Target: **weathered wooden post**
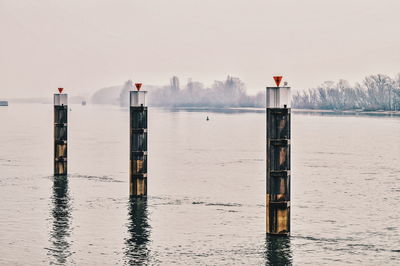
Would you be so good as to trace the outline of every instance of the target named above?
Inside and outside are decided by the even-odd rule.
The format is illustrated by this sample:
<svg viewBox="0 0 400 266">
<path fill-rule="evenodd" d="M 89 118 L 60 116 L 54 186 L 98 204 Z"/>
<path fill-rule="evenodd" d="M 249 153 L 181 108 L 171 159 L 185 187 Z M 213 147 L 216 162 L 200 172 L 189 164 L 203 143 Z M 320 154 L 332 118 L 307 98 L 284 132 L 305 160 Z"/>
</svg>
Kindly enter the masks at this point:
<svg viewBox="0 0 400 266">
<path fill-rule="evenodd" d="M 68 104 L 68 94 L 62 94 L 63 88 L 58 88 L 60 94 L 54 94 L 54 175 L 67 175 L 67 142 Z"/>
<path fill-rule="evenodd" d="M 290 87 L 278 87 L 283 77 L 278 76 L 274 77 L 277 87 L 267 87 L 267 104 L 266 102 L 267 114 L 266 128 L 267 134 L 267 145 L 266 149 L 267 153 L 266 177 L 267 181 L 266 188 L 267 193 L 266 198 L 266 233 L 272 235 L 290 235 L 290 148 L 291 130 Z"/>
<path fill-rule="evenodd" d="M 140 91 L 142 83 L 135 83 L 137 91 L 130 91 L 130 197 L 142 197 L 147 195 L 147 114 L 146 97 L 147 91 Z"/>
</svg>

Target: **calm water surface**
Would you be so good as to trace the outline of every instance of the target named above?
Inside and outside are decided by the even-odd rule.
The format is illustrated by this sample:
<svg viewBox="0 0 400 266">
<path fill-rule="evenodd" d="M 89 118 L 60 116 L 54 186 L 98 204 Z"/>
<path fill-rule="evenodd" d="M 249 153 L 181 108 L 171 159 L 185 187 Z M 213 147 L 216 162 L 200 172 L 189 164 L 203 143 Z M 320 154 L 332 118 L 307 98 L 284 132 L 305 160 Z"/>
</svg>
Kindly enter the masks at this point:
<svg viewBox="0 0 400 266">
<path fill-rule="evenodd" d="M 121 108 L 110 106 L 73 106 L 69 114 L 69 178 L 56 178 L 52 177 L 53 139 L 53 110 L 51 105 L 20 104 L 0 107 L 0 265 L 136 265 L 140 264 L 161 265 L 289 265 L 357 265 L 400 265 L 400 118 L 323 116 L 293 114 L 292 161 L 292 236 L 288 238 L 265 238 L 265 114 L 247 112 L 225 113 L 174 111 L 151 109 L 149 120 L 149 197 L 145 200 L 128 200 L 128 111 Z M 211 120 L 205 121 L 207 114 Z"/>
</svg>

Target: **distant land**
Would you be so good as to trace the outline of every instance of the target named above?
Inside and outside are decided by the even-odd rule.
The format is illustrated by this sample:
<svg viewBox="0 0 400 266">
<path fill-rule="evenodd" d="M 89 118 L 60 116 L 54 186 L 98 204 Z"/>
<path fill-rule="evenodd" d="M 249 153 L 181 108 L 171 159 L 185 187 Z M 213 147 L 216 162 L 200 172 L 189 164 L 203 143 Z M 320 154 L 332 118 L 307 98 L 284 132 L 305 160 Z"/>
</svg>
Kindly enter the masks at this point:
<svg viewBox="0 0 400 266">
<path fill-rule="evenodd" d="M 185 85 L 181 85 L 178 77 L 175 76 L 171 78 L 169 85 L 161 86 L 151 86 L 144 84 L 142 88 L 149 91 L 149 105 L 161 107 L 220 107 L 260 107 L 264 106 L 265 98 L 264 92 L 260 92 L 254 96 L 247 95 L 244 83 L 239 78 L 228 76 L 225 81 L 216 81 L 208 88 L 202 83 L 190 80 Z M 91 102 L 97 104 L 116 104 L 122 106 L 128 106 L 129 90 L 133 87 L 132 80 L 127 80 L 124 85 L 104 88 L 96 92 L 91 98 Z"/>
<path fill-rule="evenodd" d="M 292 94 L 292 109 L 303 109 L 308 112 L 320 110 L 326 113 L 330 111 L 336 113 L 341 112 L 345 114 L 356 113 L 386 114 L 390 115 L 397 114 L 400 110 L 400 74 L 393 78 L 382 74 L 366 76 L 362 81 L 352 86 L 345 79 L 337 82 L 327 81 L 316 88 L 302 90 L 298 88 L 297 92 Z M 189 80 L 182 86 L 178 77 L 173 76 L 168 85 L 161 86 L 143 85 L 143 89 L 149 91 L 148 98 L 149 106 L 175 108 L 179 107 L 184 108 L 261 108 L 265 107 L 265 91 L 261 90 L 255 95 L 247 95 L 245 83 L 236 77 L 229 76 L 223 81 L 216 81 L 208 87 L 201 82 Z M 118 105 L 124 107 L 128 106 L 129 92 L 134 86 L 132 81 L 128 80 L 124 84 L 102 88 L 96 91 L 90 97 L 78 96 L 73 96 L 68 99 L 71 104 L 81 104 L 83 100 L 93 104 L 105 104 Z M 52 103 L 52 97 L 46 98 L 5 99 L 12 103 L 41 103 L 48 104 Z"/>
<path fill-rule="evenodd" d="M 301 109 L 318 109 L 325 110 L 346 111 L 353 110 L 369 112 L 378 111 L 400 111 L 400 73 L 394 78 L 382 74 L 366 76 L 363 81 L 352 86 L 346 80 L 340 80 L 337 82 L 327 81 L 317 88 L 306 90 L 299 92 L 293 96 L 293 107 Z"/>
<path fill-rule="evenodd" d="M 329 81 L 325 82 L 316 88 L 299 91 L 293 95 L 292 102 L 292 107 L 298 109 L 368 112 L 388 112 L 400 110 L 400 74 L 394 78 L 381 74 L 366 76 L 363 81 L 352 86 L 346 80 L 340 80 L 336 82 Z M 175 76 L 171 78 L 169 85 L 161 86 L 144 86 L 149 92 L 149 105 L 163 107 L 205 107 L 224 108 L 228 107 L 232 108 L 239 107 L 265 107 L 265 92 L 261 91 L 253 96 L 247 94 L 244 82 L 236 77 L 228 76 L 225 81 L 216 81 L 208 88 L 202 83 L 190 80 L 182 87 L 178 77 Z M 92 103 L 99 104 L 114 104 L 122 106 L 128 106 L 128 91 L 133 87 L 132 81 L 128 80 L 124 85 L 104 88 L 96 92 L 92 97 Z"/>
</svg>

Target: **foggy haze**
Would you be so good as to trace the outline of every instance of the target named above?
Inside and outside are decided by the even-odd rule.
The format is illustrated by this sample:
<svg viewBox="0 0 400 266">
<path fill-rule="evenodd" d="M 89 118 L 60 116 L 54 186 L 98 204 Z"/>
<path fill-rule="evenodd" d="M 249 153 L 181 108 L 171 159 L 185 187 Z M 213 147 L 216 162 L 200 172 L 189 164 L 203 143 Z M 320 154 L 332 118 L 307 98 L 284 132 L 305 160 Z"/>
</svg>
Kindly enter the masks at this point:
<svg viewBox="0 0 400 266">
<path fill-rule="evenodd" d="M 149 105 L 163 107 L 260 107 L 264 106 L 265 98 L 264 91 L 260 91 L 256 96 L 247 95 L 245 85 L 239 78 L 229 76 L 223 81 L 215 81 L 211 86 L 207 87 L 202 83 L 189 79 L 186 84 L 182 84 L 177 76 L 173 76 L 170 80 L 170 84 L 163 86 L 152 86 L 146 85 L 142 88 L 149 91 Z M 117 86 L 104 88 L 97 91 L 91 98 L 91 103 L 98 104 L 116 104 L 122 106 L 128 106 L 129 102 L 129 91 L 134 89 L 133 81 L 129 80 L 122 86 Z"/>
<path fill-rule="evenodd" d="M 246 82 L 248 94 L 253 95 L 272 83 L 271 75 L 280 74 L 287 78 L 294 89 L 314 88 L 326 80 L 338 80 L 343 77 L 353 83 L 372 73 L 383 73 L 393 76 L 398 72 L 400 37 L 398 33 L 400 1 L 394 0 L 305 0 L 301 1 L 239 0 L 200 1 L 192 0 L 149 1 L 127 0 L 114 1 L 106 0 L 66 1 L 0 0 L 0 98 L 35 97 L 48 97 L 54 93 L 57 87 L 62 87 L 71 95 L 90 95 L 98 89 L 130 79 L 139 82 L 160 86 L 173 75 L 178 75 L 182 81 L 191 78 L 210 84 L 216 79 L 222 80 L 229 74 L 239 77 Z"/>
</svg>

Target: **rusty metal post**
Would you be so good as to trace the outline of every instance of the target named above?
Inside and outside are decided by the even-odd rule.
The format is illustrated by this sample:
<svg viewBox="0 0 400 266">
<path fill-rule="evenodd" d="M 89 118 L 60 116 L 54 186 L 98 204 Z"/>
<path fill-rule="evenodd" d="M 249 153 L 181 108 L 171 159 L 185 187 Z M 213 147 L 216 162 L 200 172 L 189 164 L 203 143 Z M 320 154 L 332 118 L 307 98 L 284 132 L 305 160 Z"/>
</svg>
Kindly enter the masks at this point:
<svg viewBox="0 0 400 266">
<path fill-rule="evenodd" d="M 137 91 L 130 91 L 130 197 L 141 197 L 147 195 L 147 118 L 148 112 L 146 104 L 146 91 L 140 91 L 141 84 L 135 84 L 138 89 Z"/>
<path fill-rule="evenodd" d="M 68 94 L 62 94 L 62 88 L 59 89 L 60 93 L 58 94 L 54 94 L 54 176 L 63 175 L 67 175 L 67 142 L 68 110 Z"/>
<path fill-rule="evenodd" d="M 290 153 L 291 125 L 290 92 L 290 87 L 279 87 L 279 82 L 277 82 L 277 87 L 267 87 L 267 119 L 266 123 L 267 127 L 267 145 L 266 149 L 267 153 L 266 177 L 267 181 L 266 188 L 267 193 L 266 198 L 266 233 L 272 235 L 290 235 Z"/>
</svg>

